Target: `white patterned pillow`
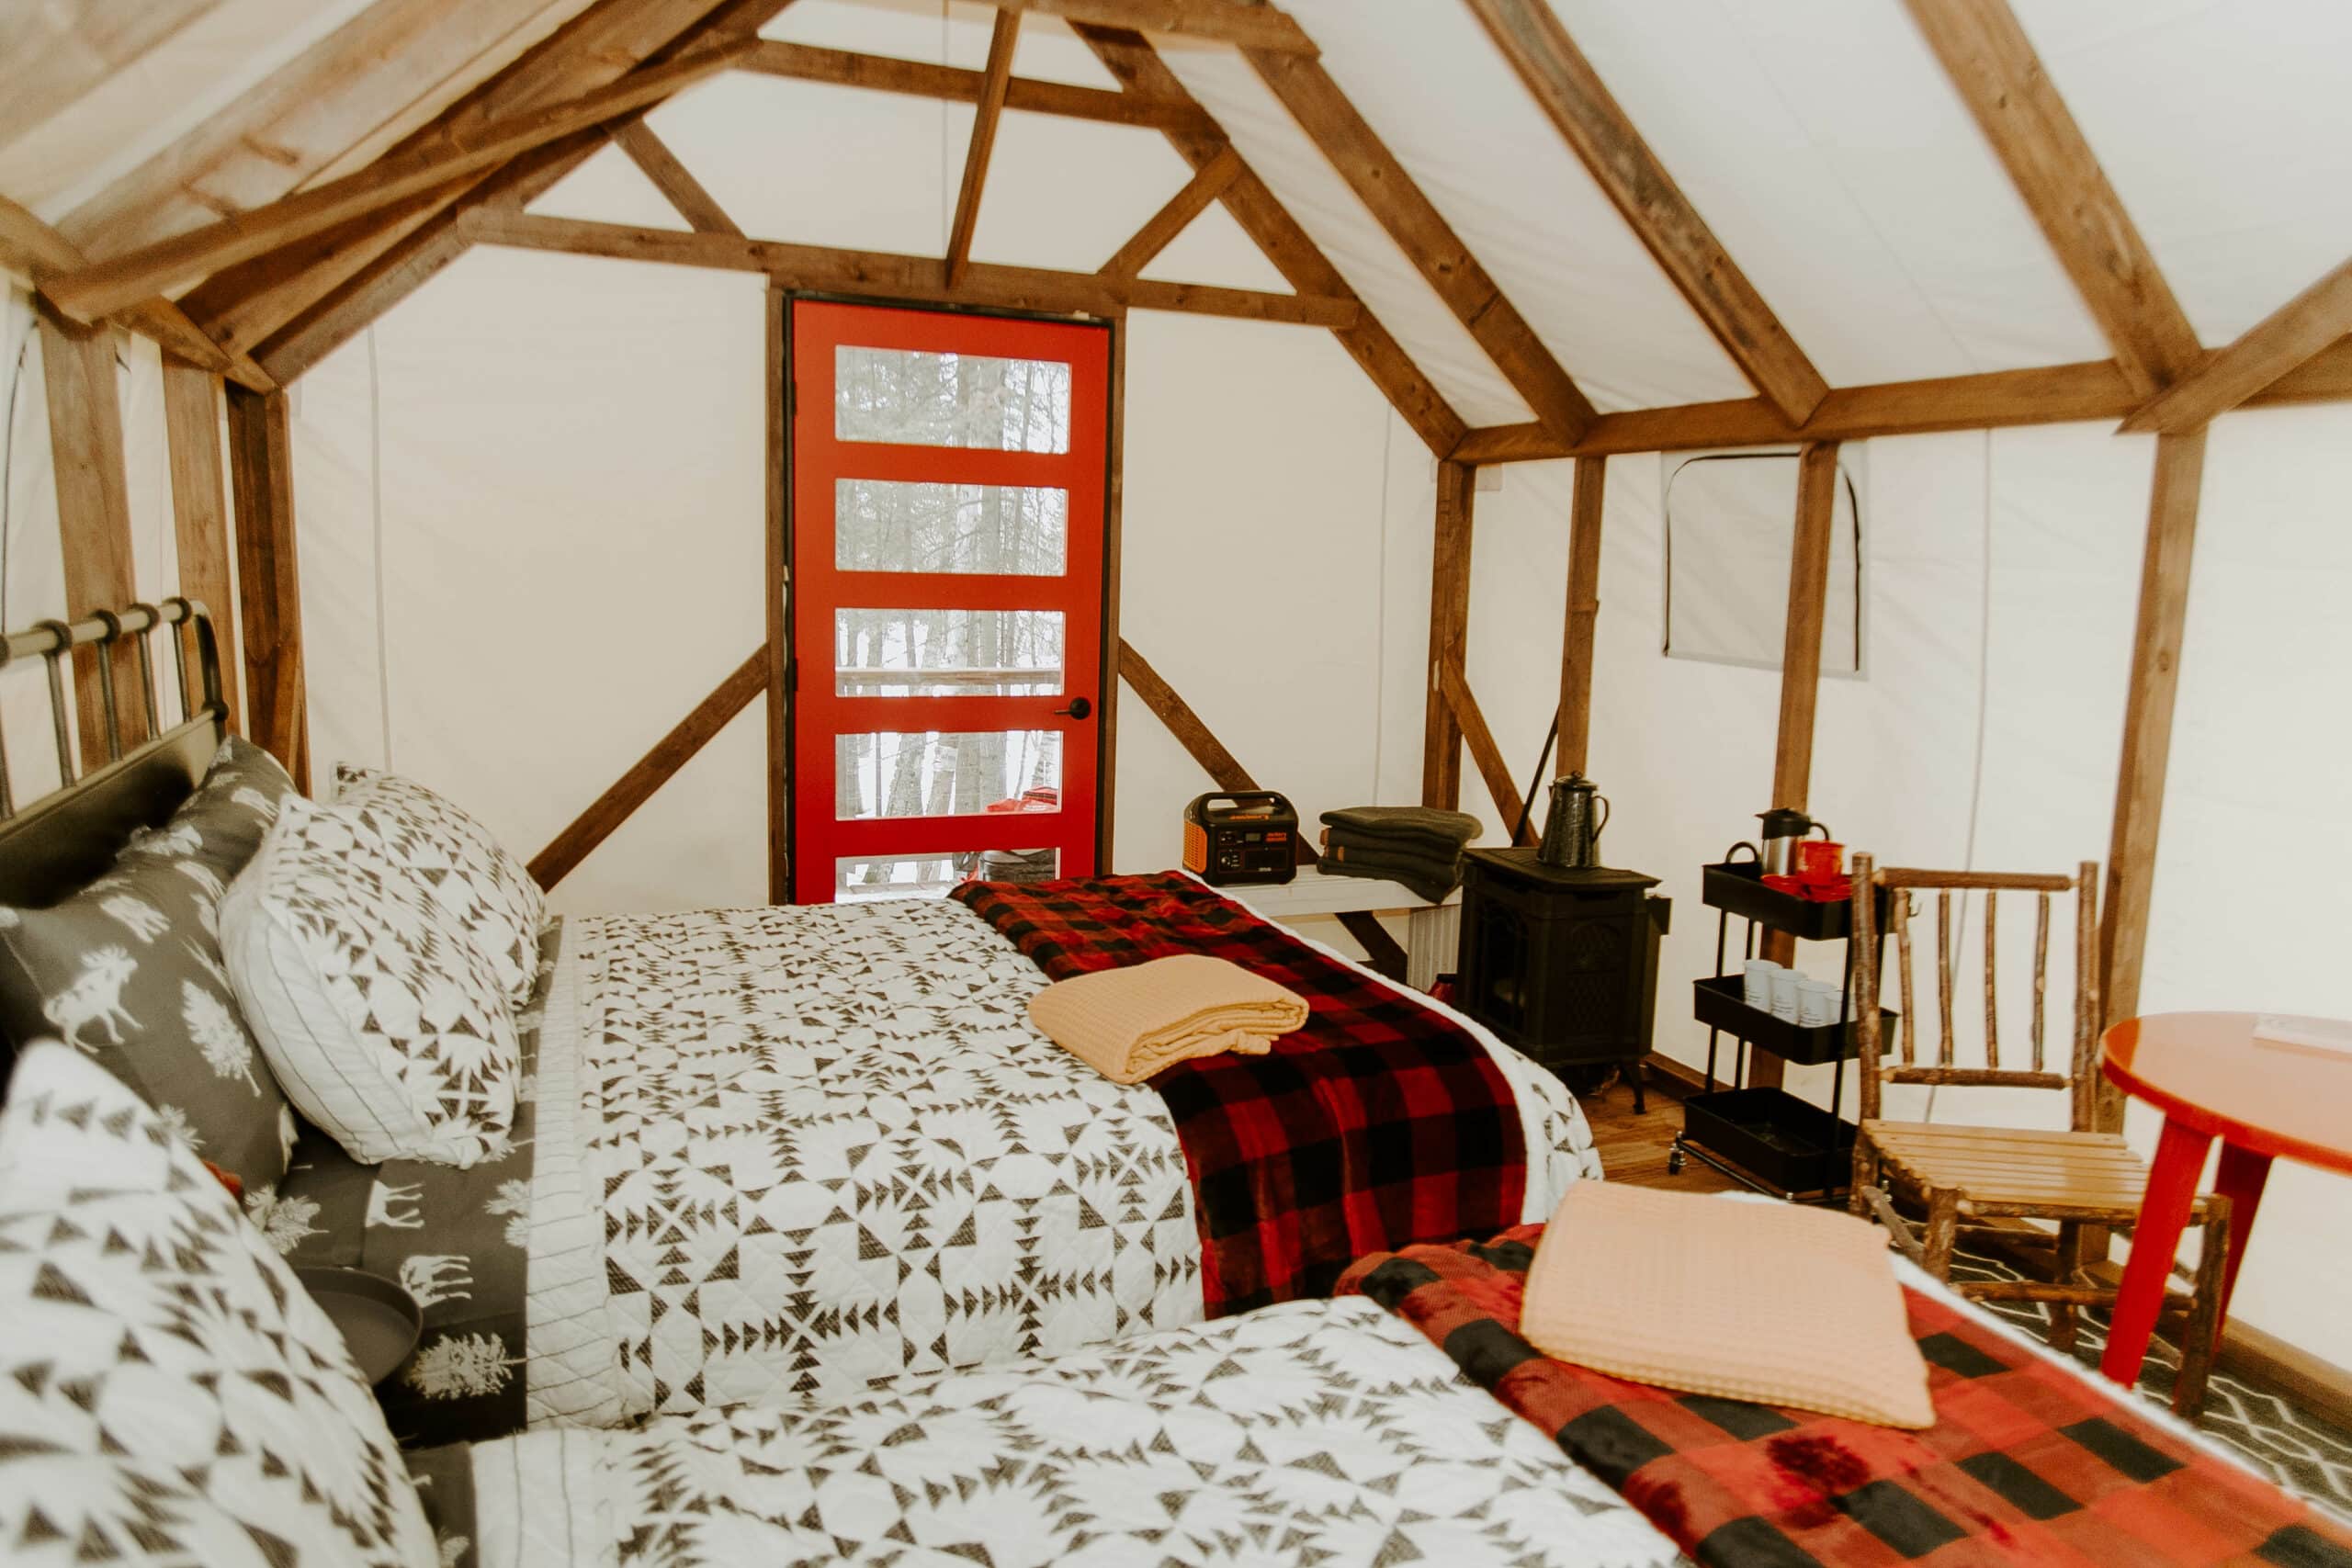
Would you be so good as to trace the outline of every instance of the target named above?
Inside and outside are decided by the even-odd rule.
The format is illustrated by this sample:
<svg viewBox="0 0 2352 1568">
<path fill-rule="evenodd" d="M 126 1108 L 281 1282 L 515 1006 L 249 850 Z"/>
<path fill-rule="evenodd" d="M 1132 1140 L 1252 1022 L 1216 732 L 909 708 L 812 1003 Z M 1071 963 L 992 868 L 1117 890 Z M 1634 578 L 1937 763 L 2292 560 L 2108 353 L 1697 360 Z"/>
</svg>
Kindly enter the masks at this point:
<svg viewBox="0 0 2352 1568">
<path fill-rule="evenodd" d="M 288 1099 L 363 1164 L 404 1157 L 465 1168 L 506 1152 L 520 1066 L 514 1015 L 493 967 L 456 926 L 435 891 L 437 860 L 420 866 L 403 857 L 407 837 L 387 836 L 373 807 L 288 799 L 256 857 L 231 887 L 221 908 L 222 940 L 230 977 L 243 1013 Z"/>
<path fill-rule="evenodd" d="M 407 778 L 346 764 L 338 764 L 336 805 L 370 807 L 405 861 L 430 874 L 438 903 L 490 960 L 506 996 L 518 1004 L 529 999 L 538 975 L 538 936 L 546 921 L 545 895 L 525 866 L 501 847 L 483 826 L 447 799 Z"/>
<path fill-rule="evenodd" d="M 440 1556 L 416 1492 L 370 1390 L 331 1323 L 191 1153 L 131 1090 L 70 1048 L 45 1041 L 23 1054 L 0 1124 L 0 1550 L 11 1563 L 150 1562 L 258 1565 L 337 1563 L 435 1568 Z"/>
</svg>

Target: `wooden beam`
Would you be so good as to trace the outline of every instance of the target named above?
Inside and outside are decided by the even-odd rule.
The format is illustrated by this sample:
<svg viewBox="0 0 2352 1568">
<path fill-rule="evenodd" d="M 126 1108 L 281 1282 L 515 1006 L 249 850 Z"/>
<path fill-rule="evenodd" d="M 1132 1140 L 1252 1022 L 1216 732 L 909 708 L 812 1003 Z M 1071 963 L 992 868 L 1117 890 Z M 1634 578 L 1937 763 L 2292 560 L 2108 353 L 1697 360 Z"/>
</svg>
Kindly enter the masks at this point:
<svg viewBox="0 0 2352 1568">
<path fill-rule="evenodd" d="M 1440 689 L 1489 795 L 1503 818 L 1497 828 L 1507 841 L 1522 844 L 1536 843 L 1539 834 L 1498 743 L 1459 666 L 1449 665 L 1440 671 Z"/>
<path fill-rule="evenodd" d="M 527 870 L 542 889 L 551 890 L 767 687 L 771 651 L 765 644 L 752 654 L 529 862 Z"/>
<path fill-rule="evenodd" d="M 449 145 L 390 157 L 351 175 L 56 277 L 44 284 L 44 293 L 64 312 L 87 322 L 134 304 L 177 281 L 200 277 L 402 200 L 445 191 L 452 197 L 476 175 L 533 147 L 663 99 L 725 65 L 746 48 L 741 42 L 722 42 L 695 50 L 668 65 L 641 70 L 617 84 L 548 107 L 490 122 Z"/>
<path fill-rule="evenodd" d="M 1421 805 L 1452 809 L 1459 807 L 1462 732 L 1455 705 L 1449 702 L 1443 686 L 1447 671 L 1464 667 L 1471 587 L 1471 560 L 1475 503 L 1475 468 L 1443 459 L 1438 464 L 1431 567 L 1431 604 L 1428 643 Z"/>
<path fill-rule="evenodd" d="M 121 317 L 121 324 L 141 333 L 186 361 L 228 376 L 254 389 L 268 390 L 276 385 L 258 365 L 244 355 L 226 354 L 178 306 L 160 299 L 148 301 Z M 0 270 L 14 274 L 37 290 L 49 279 L 86 266 L 86 259 L 80 249 L 20 205 L 0 197 Z"/>
<path fill-rule="evenodd" d="M 201 602 L 212 613 L 222 694 L 232 731 L 240 728 L 238 648 L 231 558 L 232 546 L 223 465 L 223 382 L 218 375 L 164 355 L 162 378 L 180 593 Z"/>
<path fill-rule="evenodd" d="M 1359 304 L 1351 299 L 1322 299 L 974 263 L 958 286 L 948 286 L 941 260 L 888 253 L 860 252 L 533 215 L 503 206 L 473 209 L 459 221 L 462 231 L 475 243 L 765 274 L 785 287 L 921 300 L 1112 317 L 1128 308 L 1162 310 L 1328 327 L 1353 319 Z"/>
<path fill-rule="evenodd" d="M 1601 554 L 1606 458 L 1584 457 L 1576 460 L 1572 492 L 1556 769 L 1557 777 L 1586 773 L 1589 761 L 1594 643 L 1599 603 L 1598 587 Z"/>
<path fill-rule="evenodd" d="M 1100 269 L 1103 276 L 1124 278 L 1136 276 L 1238 178 L 1244 167 L 1238 152 L 1228 145 L 1193 176 L 1168 202 L 1141 226 Z"/>
<path fill-rule="evenodd" d="M 111 331 L 72 323 L 43 305 L 38 310 L 63 570 L 66 618 L 122 609 L 137 599 L 124 441 Z M 111 758 L 98 649 L 84 648 L 73 654 L 74 695 L 82 766 L 86 773 Z M 109 664 L 121 750 L 127 750 L 146 738 L 135 648 L 128 637 L 115 644 Z"/>
<path fill-rule="evenodd" d="M 1337 299 L 1357 303 L 1360 314 L 1351 324 L 1333 328 L 1341 344 L 1435 456 L 1442 457 L 1462 439 L 1468 427 L 1372 312 L 1364 309 L 1342 276 L 1259 176 L 1245 168 L 1221 197 L 1227 209 L 1290 285 L 1303 296 Z M 1148 42 L 1135 32 L 1079 23 L 1076 31 L 1127 92 L 1152 102 L 1180 102 L 1197 107 L 1187 90 Z M 1169 131 L 1170 142 L 1197 172 L 1224 152 L 1229 143 L 1215 127 L 1208 135 Z"/>
<path fill-rule="evenodd" d="M 1254 50 L 1244 51 L 1254 69 L 1522 399 L 1544 428 L 1573 441 L 1592 423 L 1597 412 L 1492 277 L 1318 62 L 1310 57 Z"/>
<path fill-rule="evenodd" d="M 2352 260 L 2346 260 L 2123 421 L 2122 432 L 2179 434 L 2197 429 L 2298 369 L 2352 333 Z"/>
<path fill-rule="evenodd" d="M 1057 15 L 1070 22 L 1202 39 L 1255 49 L 1314 56 L 1317 51 L 1313 41 L 1295 19 L 1272 6 L 1227 0 L 998 0 L 1006 9 L 1033 10 Z"/>
<path fill-rule="evenodd" d="M 666 64 L 699 40 L 723 39 L 741 42 L 793 0 L 600 0 L 525 56 L 401 141 L 386 157 L 431 152 L 474 137 L 490 122 L 559 103 L 614 83 L 640 66 Z M 432 192 L 222 272 L 183 299 L 189 312 L 224 343 L 246 349 L 266 342 L 364 276 L 399 275 L 406 259 L 435 243 L 426 233 L 457 197 Z M 472 194 L 500 177 L 490 174 L 457 188 Z M 601 136 L 578 139 L 593 149 L 602 145 Z M 575 148 L 574 138 L 549 145 Z"/>
<path fill-rule="evenodd" d="M 2309 402 L 2352 400 L 2352 336 L 2346 336 L 2286 375 L 2241 405 L 2246 407 L 2284 405 Z"/>
<path fill-rule="evenodd" d="M 648 124 L 639 118 L 611 130 L 610 138 L 647 176 L 694 230 L 741 237 L 743 231 Z"/>
<path fill-rule="evenodd" d="M 22 4 L 0 9 L 0 145 L 43 123 L 219 6 L 220 0 L 72 0 L 65 4 Z"/>
<path fill-rule="evenodd" d="M 1804 810 L 1808 805 L 1824 622 L 1838 482 L 1838 444 L 1814 442 L 1800 453 L 1796 513 L 1792 548 L 1771 806 Z M 1765 1088 L 1783 1081 L 1786 1063 L 1758 1046 L 1750 1058 L 1750 1083 Z M 1794 938 L 1768 930 L 1760 945 L 1761 956 L 1784 964 L 1794 962 Z"/>
<path fill-rule="evenodd" d="M 736 68 L 777 77 L 977 104 L 986 83 L 983 72 L 763 39 Z M 1008 83 L 1005 109 L 1208 136 L 1217 135 L 1214 120 L 1194 103 L 1015 76 Z"/>
<path fill-rule="evenodd" d="M 977 106 L 945 254 L 945 282 L 951 290 L 960 284 L 970 264 L 969 254 L 992 150 L 1004 105 L 1018 35 L 1020 11 L 1002 7 L 995 15 L 981 92 Z"/>
<path fill-rule="evenodd" d="M 2137 1015 L 2188 604 L 2206 441 L 2204 430 L 2158 436 L 2107 869 L 2099 957 L 2105 1026 Z M 2104 1086 L 2098 1102 L 2100 1127 L 2120 1126 L 2120 1100 Z"/>
<path fill-rule="evenodd" d="M 1826 383 L 1681 192 L 1544 0 L 1466 0 L 1510 65 L 1636 234 L 1748 379 L 1785 420 L 1805 420 L 1828 391 Z"/>
<path fill-rule="evenodd" d="M 1124 316 L 1112 322 L 1108 398 L 1108 468 L 1104 500 L 1102 619 L 1099 633 L 1104 665 L 1099 683 L 1098 730 L 1096 874 L 1108 875 L 1114 871 L 1116 792 L 1121 684 L 1117 666 L 1121 648 L 1125 383 L 1129 325 Z"/>
<path fill-rule="evenodd" d="M 1251 775 L 1212 733 L 1197 714 L 1131 645 L 1122 639 L 1117 643 L 1119 676 L 1150 709 L 1220 790 L 1251 791 L 1259 787 Z"/>
<path fill-rule="evenodd" d="M 791 814 L 790 727 L 792 719 L 790 592 L 791 523 L 787 469 L 791 453 L 789 366 L 786 348 L 789 302 L 782 289 L 771 286 L 766 294 L 764 361 L 765 501 L 763 676 L 767 697 L 765 718 L 766 823 L 768 901 L 775 906 L 793 902 L 790 852 Z"/>
<path fill-rule="evenodd" d="M 285 393 L 255 394 L 238 388 L 228 392 L 230 471 L 234 504 L 240 612 L 245 670 L 246 734 L 287 766 L 300 789 L 310 789 L 300 582 L 297 558 L 288 400 Z"/>
<path fill-rule="evenodd" d="M 2144 398 L 2194 370 L 2202 354 L 2196 333 L 2006 0 L 1905 0 L 1917 25 L 1974 118 L 2110 345 L 2136 393 Z"/>
<path fill-rule="evenodd" d="M 577 6 L 570 0 L 375 0 L 243 91 L 61 219 L 60 229 L 93 255 L 115 255 L 277 199 L 308 184 L 348 174 L 428 119 L 450 98 L 506 64 Z"/>
</svg>

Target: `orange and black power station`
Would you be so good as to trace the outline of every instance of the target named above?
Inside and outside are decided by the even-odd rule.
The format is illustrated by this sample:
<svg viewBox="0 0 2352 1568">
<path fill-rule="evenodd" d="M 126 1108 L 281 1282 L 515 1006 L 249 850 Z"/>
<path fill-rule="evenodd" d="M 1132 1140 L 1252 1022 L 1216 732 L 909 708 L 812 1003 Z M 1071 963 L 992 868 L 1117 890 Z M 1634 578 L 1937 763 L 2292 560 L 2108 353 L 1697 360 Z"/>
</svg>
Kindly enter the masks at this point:
<svg viewBox="0 0 2352 1568">
<path fill-rule="evenodd" d="M 1298 815 L 1289 801 L 1276 791 L 1250 791 L 1204 795 L 1192 800 L 1184 810 L 1183 866 L 1213 886 L 1290 883 L 1295 874 Z"/>
</svg>

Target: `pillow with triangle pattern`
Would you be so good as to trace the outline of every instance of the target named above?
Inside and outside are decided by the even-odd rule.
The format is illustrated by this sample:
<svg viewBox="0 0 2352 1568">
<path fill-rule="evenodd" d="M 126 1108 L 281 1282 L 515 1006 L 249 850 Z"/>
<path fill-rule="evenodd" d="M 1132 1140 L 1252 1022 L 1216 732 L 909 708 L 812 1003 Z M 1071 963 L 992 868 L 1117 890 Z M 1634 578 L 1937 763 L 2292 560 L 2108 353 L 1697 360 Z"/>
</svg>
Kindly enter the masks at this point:
<svg viewBox="0 0 2352 1568">
<path fill-rule="evenodd" d="M 0 1551 L 10 1563 L 169 1562 L 234 1568 L 331 1564 L 437 1568 L 440 1553 L 418 1495 L 370 1390 L 330 1321 L 195 1156 L 131 1090 L 69 1046 L 42 1041 L 22 1054 L 0 1122 Z"/>
</svg>

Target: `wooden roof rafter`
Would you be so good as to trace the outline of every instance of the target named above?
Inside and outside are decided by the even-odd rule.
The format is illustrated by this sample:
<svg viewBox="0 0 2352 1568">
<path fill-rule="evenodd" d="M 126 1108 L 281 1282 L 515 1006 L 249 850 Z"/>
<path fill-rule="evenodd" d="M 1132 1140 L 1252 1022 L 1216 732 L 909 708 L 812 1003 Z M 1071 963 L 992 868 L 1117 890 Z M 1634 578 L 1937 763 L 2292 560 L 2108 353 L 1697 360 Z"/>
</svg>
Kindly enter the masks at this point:
<svg viewBox="0 0 2352 1568">
<path fill-rule="evenodd" d="M 2352 260 L 2346 260 L 2123 420 L 2120 432 L 2180 434 L 2194 431 L 2331 351 L 2341 356 L 2352 339 Z"/>
<path fill-rule="evenodd" d="M 995 13 L 980 95 L 978 101 L 944 260 L 946 283 L 952 290 L 962 279 L 970 264 L 970 247 L 976 230 L 984 186 L 1010 83 L 1022 14 L 1017 7 L 1003 6 Z"/>
<path fill-rule="evenodd" d="M 1806 419 L 1830 391 L 1827 383 L 1709 229 L 1574 42 L 1547 0 L 1465 0 L 1512 68 L 1633 231 L 1728 355 L 1782 417 L 1793 423 Z"/>
<path fill-rule="evenodd" d="M 762 39 L 738 68 L 763 75 L 952 101 L 978 104 L 986 81 L 984 72 L 891 57 Z M 1158 100 L 1144 95 L 1014 76 L 1009 81 L 1004 107 L 1009 110 L 1210 135 L 1217 134 L 1213 119 L 1196 105 L 1187 101 Z"/>
</svg>

